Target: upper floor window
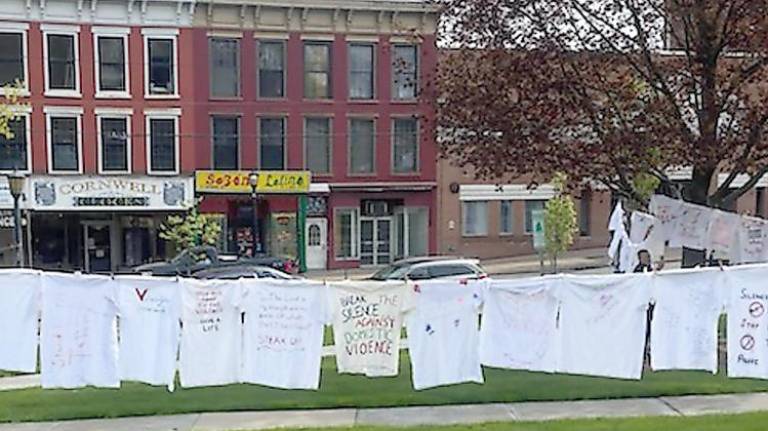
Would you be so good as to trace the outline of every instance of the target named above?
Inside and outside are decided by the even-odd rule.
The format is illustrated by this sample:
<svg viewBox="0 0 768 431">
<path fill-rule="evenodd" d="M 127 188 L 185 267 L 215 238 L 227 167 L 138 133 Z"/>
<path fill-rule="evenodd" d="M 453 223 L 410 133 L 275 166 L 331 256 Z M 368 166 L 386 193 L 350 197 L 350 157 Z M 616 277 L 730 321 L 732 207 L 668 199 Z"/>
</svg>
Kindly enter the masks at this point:
<svg viewBox="0 0 768 431">
<path fill-rule="evenodd" d="M 130 173 L 130 155 L 129 116 L 99 116 L 98 119 L 100 152 L 99 153 L 99 172 L 116 173 Z"/>
<path fill-rule="evenodd" d="M 232 170 L 238 169 L 239 165 L 239 118 L 235 117 L 215 116 L 212 119 L 213 141 L 213 169 Z"/>
<path fill-rule="evenodd" d="M 399 100 L 416 99 L 418 88 L 418 47 L 415 45 L 394 45 L 392 58 L 393 94 L 393 98 Z"/>
<path fill-rule="evenodd" d="M 150 29 L 144 29 L 145 35 L 145 95 L 152 97 L 174 97 L 178 94 L 177 81 L 178 77 L 177 70 L 177 47 L 176 36 L 174 33 L 178 30 L 169 30 L 164 34 L 156 33 Z"/>
<path fill-rule="evenodd" d="M 349 172 L 352 174 L 370 174 L 375 172 L 375 122 L 373 119 L 359 118 L 354 118 L 350 120 L 349 129 Z"/>
<path fill-rule="evenodd" d="M 96 51 L 95 55 L 96 69 L 96 87 L 97 93 L 109 93 L 110 97 L 115 95 L 112 93 L 122 93 L 127 95 L 127 91 L 128 87 L 127 82 L 128 69 L 127 48 L 127 35 L 106 35 L 96 34 Z"/>
<path fill-rule="evenodd" d="M 0 133 L 0 171 L 29 171 L 29 161 L 27 131 L 28 116 L 25 115 L 9 121 L 8 126 L 12 135 L 8 138 Z"/>
<path fill-rule="evenodd" d="M 283 118 L 261 118 L 259 130 L 260 138 L 260 164 L 262 169 L 270 170 L 281 170 L 285 168 L 285 122 Z"/>
<path fill-rule="evenodd" d="M 304 45 L 304 97 L 308 99 L 326 99 L 331 98 L 331 47 L 330 43 L 318 42 L 306 42 Z"/>
<path fill-rule="evenodd" d="M 70 113 L 52 113 L 48 115 L 48 140 L 49 172 L 54 173 L 82 173 L 81 137 L 80 126 L 80 114 Z"/>
<path fill-rule="evenodd" d="M 46 95 L 80 97 L 78 35 L 76 28 L 70 31 L 60 30 L 56 28 L 45 32 L 46 82 Z"/>
<path fill-rule="evenodd" d="M 414 173 L 418 171 L 418 151 L 419 147 L 418 142 L 418 120 L 414 118 L 399 118 L 393 120 L 393 144 L 392 155 L 393 159 L 392 168 L 394 173 Z"/>
<path fill-rule="evenodd" d="M 178 117 L 167 115 L 151 115 L 147 117 L 148 135 L 147 143 L 148 147 L 148 158 L 149 174 L 174 174 L 179 172 L 178 160 L 179 156 L 178 151 L 178 136 L 177 132 L 178 124 Z"/>
<path fill-rule="evenodd" d="M 214 37 L 210 39 L 210 91 L 211 97 L 215 97 L 234 98 L 240 95 L 239 71 L 240 61 L 240 41 L 235 38 L 226 38 Z"/>
<path fill-rule="evenodd" d="M 259 97 L 266 98 L 281 98 L 285 96 L 284 92 L 285 54 L 285 43 L 282 41 L 268 41 L 264 40 L 259 42 L 259 66 L 258 75 Z"/>
<path fill-rule="evenodd" d="M 6 30 L 0 26 L 0 88 L 9 85 L 14 85 L 18 80 L 28 89 L 26 75 L 26 30 Z"/>
<path fill-rule="evenodd" d="M 331 149 L 331 118 L 325 117 L 305 118 L 304 138 L 305 140 L 305 167 L 314 174 L 326 174 L 330 172 Z"/>
<path fill-rule="evenodd" d="M 349 97 L 352 99 L 373 99 L 375 82 L 374 75 L 375 65 L 375 44 L 369 43 L 367 44 L 355 43 L 349 45 Z"/>
</svg>

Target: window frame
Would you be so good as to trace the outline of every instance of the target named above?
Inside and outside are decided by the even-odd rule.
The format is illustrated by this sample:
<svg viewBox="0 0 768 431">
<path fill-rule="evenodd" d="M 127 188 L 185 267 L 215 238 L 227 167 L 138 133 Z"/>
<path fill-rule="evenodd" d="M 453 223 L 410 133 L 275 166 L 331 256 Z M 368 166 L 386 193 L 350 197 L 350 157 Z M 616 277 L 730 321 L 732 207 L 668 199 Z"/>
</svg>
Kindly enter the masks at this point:
<svg viewBox="0 0 768 431">
<path fill-rule="evenodd" d="M 54 24 L 41 24 L 43 40 L 43 47 L 44 91 L 44 96 L 49 97 L 78 98 L 82 98 L 81 87 L 81 79 L 80 54 L 79 50 L 80 46 L 79 40 L 80 32 L 79 26 L 62 25 Z M 67 36 L 72 37 L 73 41 L 74 71 L 74 89 L 57 89 L 51 88 L 49 38 L 51 35 L 60 36 Z"/>
<path fill-rule="evenodd" d="M 311 101 L 329 101 L 334 98 L 333 73 L 333 42 L 328 40 L 302 40 L 302 96 L 304 100 Z M 306 85 L 308 73 L 321 73 L 317 71 L 310 71 L 307 69 L 306 52 L 306 47 L 312 45 L 328 47 L 327 70 L 323 71 L 327 76 L 327 93 L 325 97 L 311 97 L 307 96 L 307 87 Z"/>
<path fill-rule="evenodd" d="M 347 123 L 347 174 L 351 177 L 371 177 L 377 175 L 377 159 L 376 155 L 377 147 L 377 136 L 378 118 L 375 116 L 349 116 Z M 352 140 L 353 136 L 352 131 L 352 122 L 357 120 L 364 120 L 371 121 L 373 125 L 372 132 L 372 171 L 368 172 L 360 173 L 353 172 L 352 167 Z"/>
<path fill-rule="evenodd" d="M 395 42 L 391 44 L 392 50 L 392 58 L 390 67 L 391 79 L 391 100 L 395 102 L 409 102 L 411 103 L 417 100 L 421 82 L 420 75 L 421 66 L 420 62 L 421 48 L 420 44 L 416 43 Z M 396 85 L 397 72 L 395 67 L 396 49 L 399 47 L 410 47 L 414 49 L 415 60 L 414 71 L 415 80 L 413 97 L 402 98 L 397 96 Z"/>
<path fill-rule="evenodd" d="M 25 124 L 25 136 L 26 166 L 22 169 L 15 171 L 21 173 L 29 174 L 32 172 L 31 135 L 30 131 L 31 119 L 31 108 L 26 108 L 17 113 L 19 119 L 23 120 Z M 5 174 L 13 173 L 15 170 L 6 170 L 0 169 L 0 175 Z"/>
<path fill-rule="evenodd" d="M 310 170 L 307 161 L 309 157 L 307 139 L 309 135 L 307 132 L 307 120 L 325 119 L 328 123 L 328 161 L 327 170 L 323 172 L 318 172 L 312 171 L 312 176 L 321 177 L 332 176 L 333 168 L 333 117 L 326 114 L 324 115 L 305 115 L 303 118 L 303 140 L 302 138 L 304 161 L 304 170 Z"/>
<path fill-rule="evenodd" d="M 45 107 L 46 127 L 46 141 L 47 163 L 47 171 L 50 174 L 65 175 L 79 175 L 83 174 L 83 137 L 82 120 L 83 112 L 82 108 L 72 107 Z M 76 135 L 77 163 L 78 167 L 77 170 L 53 170 L 53 136 L 52 118 L 67 118 L 76 120 Z"/>
<path fill-rule="evenodd" d="M 22 66 L 23 70 L 21 94 L 20 95 L 25 97 L 30 95 L 29 88 L 29 57 L 28 36 L 29 24 L 27 23 L 2 22 L 0 25 L 0 33 L 17 34 L 21 34 L 22 46 Z M 0 96 L 6 95 L 5 88 L 0 88 Z"/>
<path fill-rule="evenodd" d="M 419 175 L 421 171 L 420 155 L 421 147 L 420 137 L 421 135 L 421 122 L 417 116 L 393 116 L 391 120 L 390 159 L 390 172 L 395 176 L 410 176 Z M 415 169 L 412 171 L 397 171 L 395 168 L 395 150 L 397 134 L 395 132 L 395 123 L 399 120 L 413 120 L 416 124 L 416 130 Z"/>
<path fill-rule="evenodd" d="M 130 98 L 130 78 L 129 39 L 130 29 L 119 27 L 93 27 L 94 70 L 95 98 Z M 100 38 L 121 38 L 123 42 L 123 48 L 124 90 L 102 90 L 100 65 L 99 42 Z"/>
<path fill-rule="evenodd" d="M 146 28 L 142 29 L 143 45 L 144 65 L 143 69 L 144 75 L 144 99 L 178 99 L 180 96 L 178 70 L 179 72 L 178 57 L 179 59 L 178 48 L 178 39 L 179 29 Z M 170 40 L 172 49 L 172 70 L 173 93 L 161 94 L 155 94 L 151 93 L 150 83 L 151 61 L 149 54 L 149 43 L 150 39 L 165 40 Z"/>
<path fill-rule="evenodd" d="M 333 243 L 333 257 L 335 261 L 358 261 L 360 258 L 360 207 L 344 207 L 337 207 L 333 209 L 333 229 L 332 233 Z M 340 226 L 339 218 L 341 212 L 351 212 L 353 215 L 353 219 L 350 224 L 351 229 L 350 240 L 350 245 L 351 251 L 350 256 L 340 256 L 338 252 L 340 249 L 340 245 L 336 240 L 336 236 L 337 222 Z"/>
<path fill-rule="evenodd" d="M 461 233 L 462 237 L 469 238 L 477 238 L 488 237 L 489 233 L 488 232 L 488 205 L 489 201 L 485 200 L 473 200 L 469 201 L 461 201 Z M 476 233 L 467 233 L 467 225 L 466 221 L 467 217 L 467 204 L 484 204 L 485 208 L 484 229 L 482 232 Z"/>
<path fill-rule="evenodd" d="M 376 89 L 377 85 L 377 53 L 378 44 L 375 42 L 353 41 L 348 41 L 347 44 L 348 62 L 347 83 L 347 95 L 349 100 L 353 102 L 371 102 L 377 100 L 377 93 Z M 370 47 L 372 51 L 371 62 L 371 69 L 370 73 L 371 79 L 371 96 L 362 98 L 360 97 L 353 97 L 351 94 L 351 89 L 353 72 L 352 68 L 351 53 L 353 46 Z"/>
<path fill-rule="evenodd" d="M 242 145 L 241 144 L 241 139 L 242 125 L 241 116 L 236 114 L 222 114 L 212 113 L 210 116 L 211 144 L 211 165 L 212 169 L 217 170 L 216 163 L 216 148 L 215 144 L 216 140 L 216 136 L 214 124 L 217 118 L 224 119 L 234 119 L 236 122 L 237 137 L 236 148 L 236 166 L 233 170 L 238 170 L 241 166 L 242 161 L 241 152 Z M 221 169 L 224 170 L 231 170 L 229 169 Z"/>
<path fill-rule="evenodd" d="M 499 236 L 510 236 L 514 235 L 514 219 L 514 204 L 515 200 L 509 199 L 503 199 L 499 201 Z M 503 214 L 503 208 L 505 204 L 508 204 L 509 230 L 504 230 L 505 226 Z"/>
<path fill-rule="evenodd" d="M 104 175 L 127 175 L 132 173 L 132 147 L 131 124 L 132 117 L 130 109 L 126 110 L 98 110 L 98 107 L 96 113 L 97 135 L 97 147 L 98 173 Z M 102 133 L 102 119 L 122 119 L 126 121 L 126 170 L 106 170 L 104 166 L 104 154 L 103 156 L 104 145 Z"/>
<path fill-rule="evenodd" d="M 282 120 L 282 148 L 283 156 L 282 169 L 276 169 L 279 170 L 283 170 L 287 169 L 288 163 L 287 132 L 288 118 L 287 116 L 273 115 L 265 115 L 263 116 L 258 116 L 258 142 L 257 140 L 258 148 L 258 168 L 264 170 L 277 170 L 272 168 L 264 168 L 263 166 L 264 158 L 263 160 L 262 141 L 263 137 L 262 128 L 262 120 Z"/>
<path fill-rule="evenodd" d="M 180 143 L 179 130 L 180 110 L 170 109 L 169 110 L 145 111 L 145 147 L 147 174 L 155 176 L 171 176 L 180 174 Z M 171 171 L 157 171 L 152 169 L 152 143 L 151 120 L 168 120 L 174 120 L 175 170 Z"/>
<path fill-rule="evenodd" d="M 256 48 L 257 52 L 256 59 L 256 91 L 258 99 L 271 100 L 283 100 L 287 98 L 287 45 L 286 40 L 282 39 L 268 38 L 256 38 Z M 263 42 L 279 44 L 282 46 L 283 57 L 282 72 L 282 90 L 281 88 L 282 97 L 263 96 L 261 93 L 261 64 L 260 60 L 261 56 L 261 47 Z"/>
<path fill-rule="evenodd" d="M 209 95 L 209 99 L 214 100 L 237 100 L 243 97 L 242 75 L 241 71 L 242 65 L 242 47 L 243 45 L 241 41 L 242 37 L 238 36 L 230 36 L 208 35 L 207 39 L 208 45 L 208 61 L 209 81 L 208 85 Z M 230 40 L 235 41 L 237 45 L 236 56 L 236 62 L 235 69 L 237 81 L 237 93 L 234 95 L 213 95 L 213 81 L 211 78 L 214 76 L 213 71 L 214 66 L 213 57 L 211 54 L 213 41 L 218 39 L 219 40 Z"/>
</svg>

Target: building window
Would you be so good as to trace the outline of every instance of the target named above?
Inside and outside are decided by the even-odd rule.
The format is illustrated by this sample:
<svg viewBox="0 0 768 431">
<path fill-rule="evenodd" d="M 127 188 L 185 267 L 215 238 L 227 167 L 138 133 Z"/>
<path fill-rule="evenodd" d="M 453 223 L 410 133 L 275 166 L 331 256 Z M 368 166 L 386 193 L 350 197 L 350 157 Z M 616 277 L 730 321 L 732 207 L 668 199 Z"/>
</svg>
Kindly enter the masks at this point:
<svg viewBox="0 0 768 431">
<path fill-rule="evenodd" d="M 304 135 L 305 141 L 305 167 L 314 174 L 326 174 L 330 173 L 331 148 L 331 119 L 326 117 L 324 118 L 305 118 L 305 131 Z"/>
<path fill-rule="evenodd" d="M 239 168 L 239 119 L 236 117 L 226 117 L 214 116 L 212 119 L 213 141 L 213 168 L 224 170 L 235 170 Z"/>
<path fill-rule="evenodd" d="M 500 221 L 499 230 L 500 234 L 504 234 L 508 235 L 513 233 L 513 201 L 509 200 L 501 200 L 500 203 Z"/>
<path fill-rule="evenodd" d="M 587 237 L 585 236 L 590 236 L 591 232 L 590 228 L 591 202 L 591 195 L 588 191 L 584 191 L 582 194 L 579 204 L 580 204 L 579 211 L 579 228 L 580 236 Z"/>
<path fill-rule="evenodd" d="M 258 78 L 259 82 L 259 97 L 266 98 L 280 98 L 284 97 L 284 78 L 285 56 L 285 43 L 281 41 L 259 41 L 259 74 Z"/>
<path fill-rule="evenodd" d="M 331 83 L 330 79 L 331 73 L 331 47 L 330 43 L 315 42 L 308 42 L 304 44 L 304 97 L 308 99 L 326 99 L 331 97 Z"/>
<path fill-rule="evenodd" d="M 96 56 L 97 92 L 127 92 L 127 36 L 106 36 L 96 35 L 97 47 Z"/>
<path fill-rule="evenodd" d="M 762 218 L 766 217 L 765 216 L 765 187 L 758 187 L 754 190 L 756 190 L 755 212 L 755 216 Z"/>
<path fill-rule="evenodd" d="M 373 119 L 357 119 L 350 119 L 349 130 L 349 172 L 353 174 L 370 174 L 375 172 L 375 123 Z"/>
<path fill-rule="evenodd" d="M 238 39 L 232 38 L 211 38 L 210 41 L 210 85 L 211 97 L 221 97 L 228 98 L 238 97 L 240 93 L 239 73 L 240 57 L 240 43 Z"/>
<path fill-rule="evenodd" d="M 534 211 L 545 210 L 546 200 L 525 200 L 525 233 L 533 233 L 533 227 L 532 212 Z"/>
<path fill-rule="evenodd" d="M 358 235 L 359 209 L 355 208 L 340 208 L 335 210 L 334 229 L 334 241 L 335 257 L 341 260 L 358 258 Z"/>
<path fill-rule="evenodd" d="M 401 100 L 408 99 L 416 99 L 418 88 L 418 47 L 415 45 L 394 45 L 394 50 L 392 66 L 393 86 L 393 98 Z"/>
<path fill-rule="evenodd" d="M 176 94 L 176 39 L 174 35 L 173 37 L 147 37 L 145 40 L 146 58 L 148 58 L 145 74 L 145 83 L 148 95 L 157 96 L 168 96 Z"/>
<path fill-rule="evenodd" d="M 59 172 L 71 172 L 75 173 L 80 172 L 79 129 L 78 125 L 79 121 L 79 116 L 49 116 L 50 163 L 51 161 L 50 170 L 52 173 Z"/>
<path fill-rule="evenodd" d="M 47 75 L 47 90 L 62 90 L 70 92 L 79 92 L 77 40 L 77 34 L 52 34 L 48 33 L 46 37 Z"/>
<path fill-rule="evenodd" d="M 27 130 L 27 116 L 19 117 L 8 122 L 8 126 L 13 136 L 9 138 L 0 133 L 0 170 L 5 171 L 25 171 L 29 170 L 28 159 Z"/>
<path fill-rule="evenodd" d="M 177 125 L 177 118 L 148 118 L 149 138 L 149 173 L 178 173 L 178 168 L 177 164 L 178 150 L 177 145 L 178 139 L 176 131 Z"/>
<path fill-rule="evenodd" d="M 487 201 L 466 201 L 462 203 L 462 232 L 463 236 L 486 236 L 488 231 L 487 226 L 488 217 L 487 210 Z"/>
<path fill-rule="evenodd" d="M 352 99 L 373 99 L 375 93 L 374 89 L 375 81 L 374 75 L 375 65 L 375 44 L 349 44 L 349 97 Z"/>
<path fill-rule="evenodd" d="M 398 173 L 414 173 L 418 171 L 418 120 L 411 118 L 402 118 L 393 120 L 393 148 L 392 152 L 393 158 L 393 172 Z"/>
<path fill-rule="evenodd" d="M 262 118 L 260 121 L 260 163 L 262 169 L 281 170 L 285 168 L 285 151 L 284 142 L 285 138 L 284 121 L 282 118 Z"/>
<path fill-rule="evenodd" d="M 17 80 L 23 84 L 25 88 L 29 88 L 26 82 L 25 63 L 25 33 L 20 31 L 18 32 L 6 32 L 0 32 L 0 87 L 11 85 L 15 85 Z"/>
<path fill-rule="evenodd" d="M 130 139 L 128 129 L 128 117 L 99 117 L 100 139 L 101 150 L 100 151 L 100 171 L 114 173 L 126 173 L 130 172 Z"/>
</svg>

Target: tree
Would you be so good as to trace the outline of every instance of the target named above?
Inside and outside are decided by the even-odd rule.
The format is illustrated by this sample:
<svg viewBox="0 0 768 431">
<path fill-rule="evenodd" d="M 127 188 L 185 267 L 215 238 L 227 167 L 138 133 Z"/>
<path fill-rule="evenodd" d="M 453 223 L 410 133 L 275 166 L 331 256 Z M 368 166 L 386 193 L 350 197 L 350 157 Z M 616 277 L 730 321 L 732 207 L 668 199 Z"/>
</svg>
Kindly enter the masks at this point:
<svg viewBox="0 0 768 431">
<path fill-rule="evenodd" d="M 441 131 L 441 152 L 460 165 L 470 167 L 480 177 L 500 180 L 525 177 L 534 185 L 558 172 L 567 172 L 574 188 L 600 184 L 640 207 L 646 206 L 648 178 L 655 177 L 662 192 L 703 205 L 726 208 L 758 183 L 768 168 L 768 0 L 439 0 L 443 8 L 443 44 L 454 48 L 442 58 L 435 77 L 436 127 Z M 687 266 L 703 259 L 703 253 L 686 250 L 683 257 Z M 689 171 L 689 179 L 677 182 L 669 173 Z"/>
<path fill-rule="evenodd" d="M 557 258 L 559 254 L 567 251 L 574 241 L 574 236 L 577 230 L 577 216 L 574 202 L 571 196 L 566 192 L 567 178 L 563 173 L 557 173 L 552 182 L 555 187 L 557 195 L 553 198 L 547 201 L 545 208 L 544 220 L 545 230 L 545 249 L 552 263 L 553 272 L 557 273 Z"/>
<path fill-rule="evenodd" d="M 199 214 L 196 208 L 192 208 L 185 216 L 169 216 L 165 222 L 161 225 L 159 237 L 172 243 L 177 251 L 189 249 L 202 245 L 213 246 L 218 244 L 221 232 L 221 225 L 214 219 L 203 214 Z"/>
</svg>

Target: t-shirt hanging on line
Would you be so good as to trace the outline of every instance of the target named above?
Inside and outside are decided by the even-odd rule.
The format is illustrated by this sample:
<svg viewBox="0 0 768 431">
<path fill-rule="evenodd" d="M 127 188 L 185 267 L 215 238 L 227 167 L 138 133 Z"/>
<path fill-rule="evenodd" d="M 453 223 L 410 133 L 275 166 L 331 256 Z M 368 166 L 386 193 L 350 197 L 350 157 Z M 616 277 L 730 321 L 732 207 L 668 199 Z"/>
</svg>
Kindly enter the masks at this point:
<svg viewBox="0 0 768 431">
<path fill-rule="evenodd" d="M 480 358 L 483 365 L 499 368 L 547 372 L 555 372 L 557 368 L 559 342 L 557 324 L 559 302 L 552 294 L 559 282 L 559 277 L 538 277 L 515 280 L 492 280 L 485 292 L 480 335 Z"/>
<path fill-rule="evenodd" d="M 37 367 L 38 326 L 38 318 L 40 311 L 41 274 L 37 271 L 14 269 L 12 270 L 0 270 L 0 370 L 29 373 L 35 372 Z"/>
<path fill-rule="evenodd" d="M 54 273 L 44 273 L 42 279 L 41 360 L 41 380 L 43 388 L 76 388 L 89 386 L 117 388 L 120 384 L 118 365 L 117 314 L 117 283 L 109 277 L 102 276 Z"/>
<path fill-rule="evenodd" d="M 718 367 L 718 322 L 724 307 L 724 272 L 716 268 L 693 271 L 685 270 L 660 273 L 653 277 L 652 294 L 655 304 L 651 326 L 651 365 L 654 370 L 705 370 L 716 374 Z"/>
<path fill-rule="evenodd" d="M 727 342 L 728 376 L 734 378 L 749 378 L 768 379 L 768 282 L 768 267 L 764 265 L 729 268 L 725 271 L 727 293 Z"/>
<path fill-rule="evenodd" d="M 217 280 L 209 280 L 201 281 L 182 278 L 182 330 L 180 354 L 180 380 L 182 387 L 192 387 L 226 385 L 239 382 L 239 375 L 242 346 L 242 327 L 240 306 L 242 294 L 241 281 Z"/>
<path fill-rule="evenodd" d="M 699 205 L 683 202 L 675 228 L 670 238 L 670 247 L 685 247 L 693 249 L 701 250 L 705 249 L 707 245 L 709 224 L 712 213 L 712 209 Z"/>
<path fill-rule="evenodd" d="M 414 289 L 402 282 L 350 281 L 330 284 L 329 294 L 329 310 L 332 316 L 336 352 L 337 368 L 340 373 L 364 374 L 370 377 L 397 376 L 399 369 L 399 347 L 403 322 L 403 315 L 414 306 Z"/>
<path fill-rule="evenodd" d="M 629 379 L 639 379 L 642 373 L 647 319 L 646 313 L 649 306 L 651 274 L 633 274 L 629 275 L 563 276 L 561 287 L 554 292 L 561 301 L 559 332 L 561 343 L 559 371 L 569 373 Z"/>
<path fill-rule="evenodd" d="M 304 280 L 288 281 L 256 280 L 243 280 L 244 292 L 243 309 L 245 314 L 242 382 L 251 383 L 286 389 L 308 389 L 315 390 L 319 388 L 324 330 L 324 326 L 328 319 L 327 311 L 327 291 L 323 284 Z"/>
<path fill-rule="evenodd" d="M 732 255 L 734 261 L 738 263 L 755 263 L 768 261 L 768 223 L 766 220 L 752 217 L 740 217 L 737 229 L 737 243 L 735 247 L 735 251 Z"/>
<path fill-rule="evenodd" d="M 480 383 L 484 381 L 478 353 L 479 329 L 479 313 L 482 302 L 482 288 L 487 281 L 447 281 L 419 282 L 414 287 L 416 291 L 416 308 L 406 317 L 409 349 L 412 371 L 413 388 L 417 390 L 468 382 Z"/>
<path fill-rule="evenodd" d="M 677 228 L 677 223 L 682 211 L 683 201 L 662 195 L 653 195 L 650 200 L 649 209 L 650 213 L 654 215 L 659 221 L 659 228 L 662 237 L 666 241 L 670 241 L 674 234 Z M 675 247 L 680 246 L 670 243 L 670 247 Z"/>
<path fill-rule="evenodd" d="M 126 276 L 117 278 L 119 289 L 120 323 L 120 370 L 122 380 L 132 380 L 154 385 L 164 385 L 173 391 L 176 369 L 180 332 L 180 305 L 181 287 L 179 282 L 172 278 L 152 277 L 136 277 Z"/>
</svg>

